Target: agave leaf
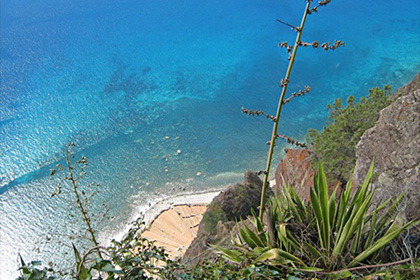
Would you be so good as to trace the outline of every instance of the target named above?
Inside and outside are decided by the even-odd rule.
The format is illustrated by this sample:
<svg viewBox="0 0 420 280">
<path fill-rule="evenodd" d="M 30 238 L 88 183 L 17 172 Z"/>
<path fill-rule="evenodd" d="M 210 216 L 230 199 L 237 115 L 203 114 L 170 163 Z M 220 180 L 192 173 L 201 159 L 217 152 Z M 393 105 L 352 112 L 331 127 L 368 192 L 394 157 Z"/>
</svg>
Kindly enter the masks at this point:
<svg viewBox="0 0 420 280">
<path fill-rule="evenodd" d="M 360 226 L 363 221 L 363 219 L 367 210 L 372 197 L 374 193 L 370 193 L 368 197 L 360 207 L 355 207 L 353 212 L 351 216 L 345 225 L 337 240 L 337 241 L 333 250 L 333 255 L 338 256 L 342 251 L 345 245 L 352 237 L 354 233 Z"/>
<path fill-rule="evenodd" d="M 300 267 L 296 270 L 307 272 L 323 272 L 324 270 L 320 268 L 310 267 Z M 314 279 L 318 279 L 316 278 L 311 278 Z"/>
<path fill-rule="evenodd" d="M 256 228 L 258 232 L 263 232 L 263 226 L 261 221 L 253 208 L 251 208 L 251 212 L 255 222 L 255 228 Z"/>
<path fill-rule="evenodd" d="M 238 225 L 239 236 L 242 242 L 247 244 L 247 245 L 253 249 L 254 248 L 258 246 L 255 241 L 254 239 L 250 238 L 244 230 Z M 244 226 L 246 227 L 245 224 Z"/>
<path fill-rule="evenodd" d="M 337 220 L 337 224 L 339 225 L 339 230 L 337 231 L 341 231 L 346 221 L 345 218 L 351 210 L 346 208 L 348 207 L 352 185 L 352 180 L 351 176 L 346 186 L 345 191 L 341 193 L 340 198 L 339 212 Z"/>
<path fill-rule="evenodd" d="M 322 236 L 323 232 L 322 219 L 321 209 L 320 208 L 316 194 L 316 189 L 315 192 L 313 188 L 310 189 L 310 194 L 311 206 L 316 218 L 318 232 L 319 238 L 321 245 L 321 247 L 325 248 L 324 241 L 323 237 Z"/>
<path fill-rule="evenodd" d="M 377 208 L 376 210 L 375 208 L 372 214 L 372 218 L 371 220 L 369 233 L 367 238 L 365 242 L 363 250 L 366 250 L 370 245 L 371 247 L 372 243 L 375 231 L 376 231 L 377 211 Z"/>
<path fill-rule="evenodd" d="M 393 197 L 389 197 L 387 200 L 380 205 L 375 208 L 379 211 L 386 207 L 389 203 L 390 201 L 394 199 Z"/>
<path fill-rule="evenodd" d="M 20 269 L 24 278 L 24 279 L 28 279 L 28 276 L 29 278 L 31 273 L 30 273 L 28 268 L 25 263 L 22 257 L 19 252 L 18 257 L 19 255 L 19 259 L 21 266 L 19 269 Z"/>
<path fill-rule="evenodd" d="M 243 228 L 246 234 L 252 240 L 255 245 L 256 246 L 263 247 L 267 245 L 266 243 L 265 245 L 258 235 L 255 234 L 250 228 L 246 226 L 244 222 L 242 221 Z"/>
<path fill-rule="evenodd" d="M 328 205 L 329 209 L 329 217 L 330 229 L 332 230 L 334 229 L 334 225 L 335 217 L 337 212 L 335 200 L 336 194 L 338 187 L 338 185 L 337 185 L 334 190 L 329 199 Z"/>
<path fill-rule="evenodd" d="M 295 190 L 292 187 L 292 190 L 293 200 L 297 207 L 303 220 L 307 218 L 307 210 L 304 204 L 300 198 L 297 194 Z"/>
<path fill-rule="evenodd" d="M 360 196 L 358 197 L 357 206 L 360 207 L 363 203 L 368 193 L 370 180 L 373 174 L 373 170 L 374 166 L 373 162 L 372 162 L 366 176 L 364 181 L 361 187 Z"/>
<path fill-rule="evenodd" d="M 352 276 L 352 273 L 348 270 L 342 270 L 344 271 L 337 272 L 333 272 L 327 275 L 332 278 L 329 279 L 346 279 Z"/>
<path fill-rule="evenodd" d="M 21 266 L 21 267 L 25 267 L 26 265 L 20 253 L 18 253 L 19 259 Z"/>
<path fill-rule="evenodd" d="M 398 206 L 405 194 L 405 192 L 403 192 L 394 200 L 388 208 L 386 212 L 382 215 L 381 216 L 377 223 L 377 227 L 378 229 L 382 229 L 386 227 L 386 224 L 390 221 L 390 217 L 392 217 L 392 214 Z"/>
<path fill-rule="evenodd" d="M 217 251 L 221 252 L 223 257 L 235 263 L 241 263 L 243 259 L 243 257 L 242 253 L 235 250 L 231 250 L 229 249 L 217 246 L 214 246 L 214 249 L 215 247 Z"/>
<path fill-rule="evenodd" d="M 263 262 L 267 260 L 272 260 L 283 261 L 283 260 L 287 262 L 287 261 L 301 265 L 304 265 L 304 262 L 297 257 L 283 250 L 276 248 L 272 249 L 271 249 L 266 252 L 262 254 L 257 258 L 256 257 L 255 262 Z"/>
<path fill-rule="evenodd" d="M 319 203 L 321 210 L 322 217 L 321 224 L 320 224 L 323 228 L 323 233 L 322 235 L 324 246 L 328 251 L 330 247 L 330 223 L 328 201 L 328 191 L 326 179 L 326 175 L 325 174 L 321 163 L 319 161 L 319 169 L 318 174 L 319 174 L 318 178 L 319 182 L 318 189 L 319 187 Z"/>
<path fill-rule="evenodd" d="M 303 245 L 307 248 L 310 253 L 311 253 L 312 257 L 310 258 L 315 259 L 316 259 L 321 257 L 321 253 L 314 247 L 307 242 L 305 241 L 303 241 Z"/>
<path fill-rule="evenodd" d="M 300 250 L 302 249 L 302 245 L 296 240 L 290 231 L 287 231 L 287 229 L 286 229 L 287 237 L 289 242 L 295 249 Z"/>
<path fill-rule="evenodd" d="M 297 208 L 296 209 L 296 205 L 294 202 L 292 198 L 292 189 L 290 186 L 286 189 L 285 196 L 287 200 L 287 204 L 289 208 L 290 208 L 292 212 L 294 217 L 300 222 L 302 222 L 302 218 Z"/>
<path fill-rule="evenodd" d="M 405 230 L 420 223 L 420 221 L 411 221 L 409 222 L 403 226 L 397 229 L 392 231 L 388 231 L 385 235 L 378 240 L 371 246 L 366 250 L 361 253 L 357 256 L 349 263 L 349 267 L 355 266 L 357 264 L 361 262 L 368 257 L 373 253 L 380 249 Z"/>
<path fill-rule="evenodd" d="M 88 271 L 82 262 L 82 259 L 79 252 L 73 242 L 72 245 L 75 256 L 76 262 L 76 271 L 80 272 L 79 273 L 76 277 L 77 280 L 83 280 L 88 279 L 89 275 L 89 273 Z"/>
</svg>

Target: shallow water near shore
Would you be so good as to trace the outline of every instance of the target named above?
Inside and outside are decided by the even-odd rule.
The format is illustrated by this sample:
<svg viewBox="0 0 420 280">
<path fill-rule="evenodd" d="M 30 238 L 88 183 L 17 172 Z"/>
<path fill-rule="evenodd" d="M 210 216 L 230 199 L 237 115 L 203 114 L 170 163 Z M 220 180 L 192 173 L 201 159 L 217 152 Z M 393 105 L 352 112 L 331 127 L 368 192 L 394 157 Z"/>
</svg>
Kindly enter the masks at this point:
<svg viewBox="0 0 420 280">
<path fill-rule="evenodd" d="M 114 218 L 104 223 L 99 236 L 104 243 L 118 234 L 143 210 L 156 201 L 183 192 L 191 193 L 217 189 L 241 181 L 245 169 L 260 170 L 265 167 L 266 144 L 271 132 L 271 123 L 264 119 L 242 115 L 239 108 L 260 109 L 274 115 L 279 92 L 278 84 L 287 67 L 287 54 L 276 46 L 279 41 L 294 41 L 295 32 L 277 22 L 277 17 L 297 25 L 300 21 L 304 2 L 263 0 L 259 1 L 131 1 L 23 1 L 1 0 L 0 173 L 0 278 L 8 280 L 16 276 L 18 251 L 26 260 L 39 259 L 60 261 L 65 249 L 57 245 L 44 245 L 38 253 L 35 241 L 41 240 L 54 228 L 67 234 L 75 226 L 66 224 L 68 203 L 65 199 L 48 197 L 58 182 L 58 176 L 49 177 L 49 170 L 63 161 L 65 144 L 71 142 L 76 143 L 76 157 L 86 155 L 89 164 L 86 182 L 96 182 L 102 185 L 101 198 L 112 205 L 111 214 Z M 279 132 L 303 140 L 308 128 L 322 129 L 327 116 L 326 104 L 337 98 L 366 95 L 369 88 L 389 84 L 394 89 L 410 81 L 420 69 L 420 8 L 416 1 L 407 0 L 397 1 L 351 1 L 337 0 L 308 18 L 303 37 L 304 42 L 343 40 L 346 46 L 335 51 L 299 49 L 290 84 L 290 91 L 297 90 L 308 84 L 313 88 L 308 95 L 292 101 L 284 108 Z M 285 143 L 277 144 L 276 162 L 280 159 Z"/>
</svg>

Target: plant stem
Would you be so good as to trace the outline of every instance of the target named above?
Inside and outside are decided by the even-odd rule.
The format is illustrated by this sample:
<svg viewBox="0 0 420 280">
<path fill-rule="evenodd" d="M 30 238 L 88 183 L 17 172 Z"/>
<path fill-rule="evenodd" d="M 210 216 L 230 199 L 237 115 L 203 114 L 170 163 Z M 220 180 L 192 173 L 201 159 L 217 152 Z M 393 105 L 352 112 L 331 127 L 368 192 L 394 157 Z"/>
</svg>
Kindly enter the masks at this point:
<svg viewBox="0 0 420 280">
<path fill-rule="evenodd" d="M 348 271 L 354 271 L 368 269 L 375 268 L 379 268 L 393 266 L 407 263 L 411 261 L 410 257 L 406 259 L 397 261 L 389 263 L 373 265 L 368 265 L 350 268 L 347 268 L 335 271 L 327 272 L 323 271 L 313 272 L 309 271 L 305 271 L 305 272 L 323 275 L 333 274 L 337 274 Z"/>
<path fill-rule="evenodd" d="M 69 151 L 68 150 L 66 158 L 67 166 L 69 173 L 68 179 L 71 183 L 73 188 L 73 191 L 76 197 L 76 203 L 82 215 L 83 222 L 87 225 L 87 230 L 91 236 L 90 240 L 94 243 L 95 247 L 98 247 L 99 245 L 94 234 L 94 231 L 91 226 L 89 218 L 87 216 L 87 212 L 82 203 L 80 199 L 80 196 L 77 188 L 77 184 L 75 179 L 74 178 L 72 169 L 73 169 L 70 162 L 70 157 L 71 151 Z M 99 257 L 102 258 L 102 256 L 100 251 L 98 248 L 97 252 Z"/>
<path fill-rule="evenodd" d="M 259 213 L 259 218 L 263 221 L 263 215 L 265 203 L 265 197 L 268 180 L 269 173 L 271 165 L 272 157 L 276 138 L 278 125 L 282 108 L 284 98 L 287 88 L 287 86 L 292 68 L 300 40 L 302 32 L 306 19 L 309 9 L 311 1 L 307 1 L 306 7 L 304 12 L 300 26 L 297 30 L 297 34 L 295 42 L 292 53 L 290 58 L 289 63 L 284 80 L 282 80 L 286 82 L 282 86 L 282 91 L 280 97 L 274 122 L 273 127 L 269 150 L 267 160 L 266 167 L 264 175 L 263 184 L 261 193 L 261 197 Z"/>
</svg>

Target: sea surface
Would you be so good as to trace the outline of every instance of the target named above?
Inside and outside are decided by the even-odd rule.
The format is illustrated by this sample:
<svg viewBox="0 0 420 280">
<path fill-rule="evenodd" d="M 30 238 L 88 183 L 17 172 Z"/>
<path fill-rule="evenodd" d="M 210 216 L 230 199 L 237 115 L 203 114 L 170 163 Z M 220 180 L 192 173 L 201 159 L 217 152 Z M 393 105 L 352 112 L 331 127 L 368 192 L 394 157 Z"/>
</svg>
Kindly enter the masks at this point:
<svg viewBox="0 0 420 280">
<path fill-rule="evenodd" d="M 111 219 L 105 220 L 98 235 L 103 243 L 121 234 L 139 213 L 158 200 L 182 192 L 192 193 L 218 189 L 241 180 L 244 170 L 264 170 L 267 150 L 266 142 L 271 134 L 271 122 L 261 117 L 251 117 L 241 114 L 241 107 L 275 113 L 280 90 L 278 85 L 287 68 L 287 53 L 276 45 L 281 41 L 294 42 L 295 32 L 275 19 L 281 19 L 295 25 L 300 23 L 305 2 L 293 0 L 224 0 L 154 0 L 72 0 L 1 0 L 0 171 L 0 279 L 5 280 L 16 278 L 18 252 L 27 260 L 39 259 L 61 263 L 67 247 L 43 241 L 53 233 L 61 239 L 79 227 L 68 222 L 69 201 L 63 197 L 50 197 L 60 180 L 60 175 L 49 176 L 50 169 L 63 162 L 66 143 L 75 142 L 76 158 L 85 155 L 89 163 L 84 183 L 93 182 L 102 184 L 98 200 L 111 205 Z M 387 1 L 337 0 L 308 17 L 302 40 L 307 42 L 343 40 L 346 47 L 327 52 L 309 47 L 299 49 L 290 81 L 289 92 L 311 85 L 310 93 L 285 105 L 279 132 L 303 141 L 308 128 L 322 129 L 328 114 L 326 107 L 335 98 L 367 95 L 369 87 L 389 85 L 394 89 L 410 81 L 420 69 L 420 4 L 414 0 Z M 278 161 L 286 144 L 279 141 L 274 159 Z"/>
</svg>

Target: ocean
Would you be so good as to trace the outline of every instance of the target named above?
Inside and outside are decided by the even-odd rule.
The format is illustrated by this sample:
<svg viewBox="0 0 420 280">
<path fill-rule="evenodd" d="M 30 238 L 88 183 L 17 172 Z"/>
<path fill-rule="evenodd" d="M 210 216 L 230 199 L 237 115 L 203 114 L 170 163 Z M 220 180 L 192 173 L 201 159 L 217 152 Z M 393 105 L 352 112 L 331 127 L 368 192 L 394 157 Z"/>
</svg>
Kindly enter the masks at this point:
<svg viewBox="0 0 420 280">
<path fill-rule="evenodd" d="M 281 41 L 294 42 L 295 33 L 275 19 L 281 19 L 295 25 L 300 23 L 305 2 L 288 0 L 224 1 L 158 0 L 154 1 L 66 0 L 1 0 L 0 169 L 0 276 L 2 280 L 14 279 L 17 275 L 18 252 L 27 260 L 41 259 L 60 263 L 67 249 L 56 243 L 44 244 L 43 240 L 54 230 L 63 236 L 79 228 L 67 222 L 69 201 L 61 197 L 50 198 L 50 193 L 56 188 L 60 176 L 49 176 L 50 169 L 63 162 L 66 143 L 75 142 L 76 157 L 86 156 L 89 164 L 84 180 L 101 184 L 100 199 L 111 205 L 111 219 L 104 221 L 99 233 L 101 242 L 106 243 L 113 237 L 121 235 L 133 219 L 158 200 L 180 193 L 193 193 L 219 189 L 239 181 L 247 169 L 258 171 L 264 169 L 272 123 L 261 117 L 252 117 L 241 114 L 241 107 L 275 113 L 280 90 L 279 83 L 287 68 L 287 53 L 276 45 Z M 310 42 L 342 40 L 346 45 L 334 51 L 306 48 L 299 48 L 289 86 L 289 93 L 310 84 L 312 92 L 285 104 L 278 132 L 304 141 L 307 128 L 322 129 L 328 115 L 327 104 L 352 94 L 357 98 L 367 94 L 369 88 L 388 84 L 395 89 L 410 81 L 420 69 L 420 6 L 417 0 L 389 1 L 333 0 L 331 4 L 308 17 L 302 40 Z M 275 154 L 275 163 L 279 161 L 287 144 L 278 141 Z"/>
</svg>

